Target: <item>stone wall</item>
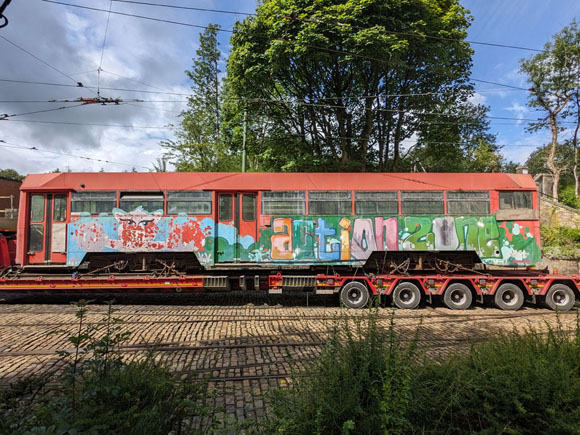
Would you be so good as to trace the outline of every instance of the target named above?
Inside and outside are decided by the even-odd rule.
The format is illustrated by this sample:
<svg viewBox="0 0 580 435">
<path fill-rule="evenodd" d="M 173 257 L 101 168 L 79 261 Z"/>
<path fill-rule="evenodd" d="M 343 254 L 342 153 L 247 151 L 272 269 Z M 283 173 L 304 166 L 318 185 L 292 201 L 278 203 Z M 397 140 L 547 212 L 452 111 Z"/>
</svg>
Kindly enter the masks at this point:
<svg viewBox="0 0 580 435">
<path fill-rule="evenodd" d="M 580 228 L 580 210 L 575 209 L 554 201 L 543 196 L 540 196 L 540 220 L 543 225 L 558 226 L 563 226 L 575 228 Z"/>
</svg>

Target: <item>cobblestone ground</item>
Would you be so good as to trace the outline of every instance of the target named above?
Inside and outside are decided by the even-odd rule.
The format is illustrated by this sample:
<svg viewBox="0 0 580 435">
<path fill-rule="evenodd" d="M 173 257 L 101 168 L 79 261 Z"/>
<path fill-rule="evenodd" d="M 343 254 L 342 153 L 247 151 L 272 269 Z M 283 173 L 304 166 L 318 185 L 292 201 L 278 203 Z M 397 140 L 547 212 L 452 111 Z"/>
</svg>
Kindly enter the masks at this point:
<svg viewBox="0 0 580 435">
<path fill-rule="evenodd" d="M 340 316 L 365 317 L 367 310 L 357 311 L 340 308 L 334 297 L 297 295 L 274 295 L 239 293 L 193 295 L 113 295 L 117 302 L 115 316 L 123 320 L 122 327 L 132 334 L 123 348 L 129 358 L 142 355 L 144 347 L 154 346 L 175 371 L 200 371 L 211 378 L 210 385 L 216 393 L 215 405 L 235 419 L 257 418 L 264 414 L 264 394 L 271 388 L 285 383 L 291 371 L 305 367 L 317 354 L 333 322 Z M 69 304 L 79 297 L 36 296 L 0 301 L 0 384 L 8 384 L 23 376 L 59 367 L 57 351 L 70 349 L 68 338 L 78 326 L 75 306 Z M 466 311 L 452 311 L 442 307 L 427 306 L 413 311 L 379 308 L 380 322 L 387 328 L 394 312 L 396 330 L 402 340 L 411 340 L 419 327 L 419 346 L 435 357 L 461 351 L 472 343 L 483 340 L 495 331 L 526 328 L 531 325 L 539 329 L 560 322 L 565 329 L 574 330 L 577 319 L 576 311 L 559 315 L 559 319 L 551 310 L 531 306 L 514 313 L 479 306 Z M 102 297 L 88 308 L 87 323 L 98 322 L 105 315 L 107 308 L 103 301 L 112 297 Z"/>
</svg>

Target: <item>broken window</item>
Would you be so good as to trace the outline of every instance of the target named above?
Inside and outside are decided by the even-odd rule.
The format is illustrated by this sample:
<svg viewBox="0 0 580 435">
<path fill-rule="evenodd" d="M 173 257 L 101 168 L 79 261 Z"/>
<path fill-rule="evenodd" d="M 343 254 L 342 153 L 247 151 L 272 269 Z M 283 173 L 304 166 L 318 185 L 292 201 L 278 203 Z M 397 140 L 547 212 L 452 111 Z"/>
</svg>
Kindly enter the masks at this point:
<svg viewBox="0 0 580 435">
<path fill-rule="evenodd" d="M 532 209 L 532 191 L 499 191 L 499 209 Z"/>
</svg>

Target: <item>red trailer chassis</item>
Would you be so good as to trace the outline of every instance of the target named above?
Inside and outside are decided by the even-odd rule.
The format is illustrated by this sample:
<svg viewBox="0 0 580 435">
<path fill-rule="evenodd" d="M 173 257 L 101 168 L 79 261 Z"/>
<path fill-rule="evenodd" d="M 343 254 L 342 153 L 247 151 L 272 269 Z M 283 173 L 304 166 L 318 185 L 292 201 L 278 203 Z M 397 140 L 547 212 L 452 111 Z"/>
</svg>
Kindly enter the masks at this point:
<svg viewBox="0 0 580 435">
<path fill-rule="evenodd" d="M 547 296 L 552 298 L 556 288 L 561 297 L 567 298 L 564 304 L 547 304 L 556 309 L 570 309 L 580 296 L 580 275 L 549 274 L 544 271 L 492 270 L 483 272 L 460 273 L 445 275 L 434 273 L 400 274 L 395 275 L 377 274 L 319 274 L 315 275 L 282 273 L 255 275 L 190 275 L 168 276 L 113 274 L 105 276 L 81 275 L 10 275 L 0 278 L 0 292 L 70 291 L 93 292 L 122 291 L 186 292 L 225 291 L 233 289 L 246 290 L 250 289 L 268 291 L 273 294 L 291 291 L 310 291 L 316 294 L 339 294 L 344 304 L 352 309 L 366 306 L 371 296 L 382 295 L 392 297 L 394 303 L 401 308 L 415 308 L 420 301 L 433 302 L 434 298 L 443 297 L 445 304 L 454 309 L 462 309 L 471 305 L 472 301 L 484 302 L 485 298 L 494 299 L 497 305 L 504 309 L 518 309 L 525 300 L 534 303 L 545 300 Z M 509 299 L 514 297 L 522 298 L 515 305 L 501 304 L 501 298 Z M 509 292 L 498 299 L 498 293 L 505 293 L 507 288 Z"/>
</svg>

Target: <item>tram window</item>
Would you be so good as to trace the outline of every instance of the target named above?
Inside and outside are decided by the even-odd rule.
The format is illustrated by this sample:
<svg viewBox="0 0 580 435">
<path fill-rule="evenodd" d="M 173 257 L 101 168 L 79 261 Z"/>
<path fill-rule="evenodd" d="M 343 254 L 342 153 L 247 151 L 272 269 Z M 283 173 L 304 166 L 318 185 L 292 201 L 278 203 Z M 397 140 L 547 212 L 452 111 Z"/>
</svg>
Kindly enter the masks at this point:
<svg viewBox="0 0 580 435">
<path fill-rule="evenodd" d="M 233 218 L 233 199 L 231 194 L 224 194 L 219 196 L 219 220 L 225 222 L 230 222 Z"/>
<path fill-rule="evenodd" d="M 398 193 L 395 191 L 357 191 L 355 194 L 355 213 L 358 214 L 380 215 L 387 214 L 398 214 Z"/>
<path fill-rule="evenodd" d="M 489 191 L 447 191 L 447 214 L 456 214 L 460 215 L 465 214 L 489 214 L 490 210 L 489 199 Z"/>
<path fill-rule="evenodd" d="M 262 214 L 267 215 L 304 215 L 306 212 L 306 204 L 305 200 L 306 196 L 304 191 L 264 191 L 261 193 L 262 199 Z"/>
<path fill-rule="evenodd" d="M 42 195 L 31 195 L 30 212 L 30 222 L 44 222 L 44 213 L 45 197 Z"/>
<path fill-rule="evenodd" d="M 195 215 L 207 215 L 211 214 L 212 208 L 212 193 L 207 191 L 170 191 L 167 195 L 167 214 L 176 214 L 183 213 Z"/>
<path fill-rule="evenodd" d="M 532 191 L 499 191 L 499 209 L 532 209 Z"/>
<path fill-rule="evenodd" d="M 346 214 L 350 215 L 352 212 L 352 191 L 309 191 L 309 215 L 342 215 Z"/>
<path fill-rule="evenodd" d="M 444 208 L 443 191 L 403 191 L 401 194 L 401 214 L 444 214 Z"/>
<path fill-rule="evenodd" d="M 41 252 L 43 250 L 44 232 L 44 225 L 40 224 L 41 225 L 30 225 L 29 230 L 30 228 L 29 237 L 29 253 Z"/>
<path fill-rule="evenodd" d="M 164 205 L 164 196 L 162 192 L 121 192 L 120 197 L 120 208 L 123 210 L 128 212 L 133 211 L 140 207 L 145 211 L 150 213 L 158 211 L 163 211 Z"/>
<path fill-rule="evenodd" d="M 253 194 L 243 194 L 242 199 L 242 217 L 243 221 L 256 221 L 256 196 Z"/>
<path fill-rule="evenodd" d="M 116 192 L 112 191 L 94 191 L 88 192 L 73 192 L 71 195 L 71 213 L 77 213 L 86 212 L 94 215 L 103 213 L 108 214 L 112 214 L 112 210 L 116 207 Z"/>
<path fill-rule="evenodd" d="M 66 219 L 67 195 L 54 195 L 53 216 L 53 222 L 64 222 Z"/>
</svg>

